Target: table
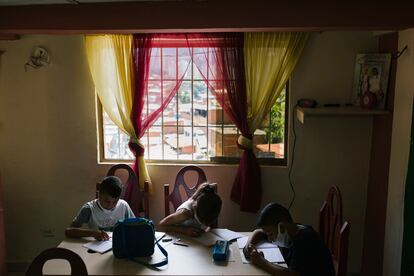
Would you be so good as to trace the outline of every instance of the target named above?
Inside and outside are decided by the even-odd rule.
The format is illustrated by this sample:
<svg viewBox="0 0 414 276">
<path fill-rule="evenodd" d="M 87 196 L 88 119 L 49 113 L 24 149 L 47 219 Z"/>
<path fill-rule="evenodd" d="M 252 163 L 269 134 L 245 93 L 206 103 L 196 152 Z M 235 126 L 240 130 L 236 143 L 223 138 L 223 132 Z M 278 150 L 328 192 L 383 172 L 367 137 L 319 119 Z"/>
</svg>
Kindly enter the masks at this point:
<svg viewBox="0 0 414 276">
<path fill-rule="evenodd" d="M 77 239 L 66 239 L 60 243 L 59 247 L 67 248 L 75 252 L 82 258 L 86 265 L 89 275 L 269 275 L 265 271 L 250 264 L 243 264 L 241 258 L 238 247 L 237 242 L 233 242 L 230 246 L 231 254 L 230 261 L 219 264 L 214 263 L 212 260 L 211 248 L 205 246 L 187 237 L 180 235 L 175 235 L 181 238 L 181 241 L 189 245 L 188 247 L 180 246 L 169 243 L 165 247 L 169 255 L 169 262 L 167 266 L 160 271 L 152 270 L 144 266 L 128 260 L 115 258 L 111 250 L 103 254 L 95 253 L 88 253 L 86 248 L 81 245 L 93 239 L 89 238 Z M 50 260 L 45 265 L 43 269 L 45 275 L 70 275 L 70 267 L 66 260 Z M 153 258 L 162 258 L 157 252 Z M 241 233 L 249 236 L 252 233 Z"/>
</svg>

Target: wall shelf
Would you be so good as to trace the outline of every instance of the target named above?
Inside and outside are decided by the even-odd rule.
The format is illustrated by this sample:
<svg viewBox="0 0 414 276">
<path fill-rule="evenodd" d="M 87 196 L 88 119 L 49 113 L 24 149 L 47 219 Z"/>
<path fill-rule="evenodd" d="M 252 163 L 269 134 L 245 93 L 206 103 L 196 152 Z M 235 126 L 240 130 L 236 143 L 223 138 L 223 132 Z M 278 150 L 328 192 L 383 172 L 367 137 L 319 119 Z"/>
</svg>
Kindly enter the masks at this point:
<svg viewBox="0 0 414 276">
<path fill-rule="evenodd" d="M 303 125 L 305 121 L 305 117 L 316 116 L 367 116 L 382 115 L 386 115 L 390 113 L 388 110 L 363 109 L 359 107 L 350 106 L 348 107 L 326 107 L 308 108 L 296 107 L 296 115 L 298 119 Z"/>
</svg>

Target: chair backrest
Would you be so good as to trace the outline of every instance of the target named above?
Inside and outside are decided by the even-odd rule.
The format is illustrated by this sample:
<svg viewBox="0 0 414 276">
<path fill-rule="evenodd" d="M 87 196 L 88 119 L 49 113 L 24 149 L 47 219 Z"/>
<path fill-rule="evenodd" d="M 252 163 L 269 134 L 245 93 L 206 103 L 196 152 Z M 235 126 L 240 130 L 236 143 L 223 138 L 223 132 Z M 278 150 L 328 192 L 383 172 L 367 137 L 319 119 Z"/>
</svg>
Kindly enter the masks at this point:
<svg viewBox="0 0 414 276">
<path fill-rule="evenodd" d="M 49 260 L 56 259 L 62 259 L 66 260 L 70 263 L 71 269 L 71 275 L 82 276 L 87 276 L 88 274 L 85 264 L 79 255 L 72 251 L 68 249 L 64 248 L 49 248 L 40 253 L 32 262 L 26 272 L 26 276 L 36 276 L 43 275 L 43 267 L 45 263 Z"/>
<path fill-rule="evenodd" d="M 125 200 L 130 206 L 132 210 L 136 216 L 144 216 L 145 218 L 149 218 L 149 184 L 147 180 L 144 184 L 144 188 L 143 190 L 139 187 L 137 177 L 135 173 L 131 167 L 125 164 L 116 164 L 109 169 L 106 176 L 118 176 L 123 183 L 123 190 L 121 194 L 121 198 Z M 119 174 L 121 171 L 125 171 L 129 174 L 127 180 L 123 180 L 123 177 Z M 96 197 L 98 197 L 99 191 L 99 182 L 96 185 Z"/>
<path fill-rule="evenodd" d="M 335 234 L 340 230 L 337 228 L 341 227 L 342 219 L 342 199 L 340 191 L 337 186 L 332 186 L 328 192 L 327 198 L 324 202 L 320 210 L 319 228 L 319 232 L 325 243 L 333 253 L 335 249 Z"/>
<path fill-rule="evenodd" d="M 178 173 L 175 180 L 175 184 L 173 190 L 170 195 L 169 190 L 169 184 L 164 184 L 164 194 L 165 212 L 165 216 L 168 216 L 170 213 L 170 201 L 173 206 L 174 211 L 186 200 L 191 197 L 197 189 L 199 185 L 207 181 L 206 175 L 202 169 L 198 167 L 193 165 L 189 165 L 182 168 Z M 185 174 L 190 171 L 197 172 L 197 181 L 191 185 L 188 185 L 185 181 L 185 177 L 184 179 Z M 180 193 L 180 186 L 182 186 L 185 192 L 187 199 L 183 200 Z"/>
<path fill-rule="evenodd" d="M 349 241 L 350 223 L 346 220 L 342 225 L 339 236 L 338 256 L 333 256 L 334 264 L 336 270 L 337 276 L 346 276 L 347 274 L 347 263 L 348 251 Z"/>
<path fill-rule="evenodd" d="M 319 216 L 319 232 L 323 240 L 331 252 L 334 265 L 337 276 L 345 276 L 347 267 L 348 239 L 349 239 L 350 223 L 348 222 L 342 222 L 342 199 L 340 191 L 337 186 L 333 186 L 329 189 L 327 198 L 322 205 Z"/>
</svg>

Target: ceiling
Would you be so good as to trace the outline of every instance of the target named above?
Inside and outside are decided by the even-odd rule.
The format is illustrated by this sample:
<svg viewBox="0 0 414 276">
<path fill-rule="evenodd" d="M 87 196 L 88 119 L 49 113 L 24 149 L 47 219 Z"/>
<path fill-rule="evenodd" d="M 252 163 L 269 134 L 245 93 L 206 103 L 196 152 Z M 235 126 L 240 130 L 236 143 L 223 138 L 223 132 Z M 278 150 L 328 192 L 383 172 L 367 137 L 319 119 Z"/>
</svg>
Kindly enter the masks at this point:
<svg viewBox="0 0 414 276">
<path fill-rule="evenodd" d="M 88 3 L 109 2 L 141 2 L 145 1 L 148 2 L 148 0 L 0 0 L 0 6 L 11 6 L 28 5 L 32 5 L 53 4 L 75 4 Z"/>
<path fill-rule="evenodd" d="M 404 5 L 397 5 L 388 1 L 377 1 L 375 8 L 375 16 L 366 16 L 372 13 L 372 5 L 367 1 L 362 1 L 358 3 L 351 1 L 322 1 L 316 6 L 310 3 L 299 5 L 293 1 L 243 0 L 94 0 L 0 0 L 0 33 L 7 37 L 11 35 L 38 34 L 77 34 L 120 33 L 175 32 L 195 32 L 206 31 L 210 32 L 293 31 L 305 31 L 309 32 L 339 30 L 349 31 L 360 30 L 401 30 L 414 27 L 414 6 L 410 8 Z"/>
</svg>

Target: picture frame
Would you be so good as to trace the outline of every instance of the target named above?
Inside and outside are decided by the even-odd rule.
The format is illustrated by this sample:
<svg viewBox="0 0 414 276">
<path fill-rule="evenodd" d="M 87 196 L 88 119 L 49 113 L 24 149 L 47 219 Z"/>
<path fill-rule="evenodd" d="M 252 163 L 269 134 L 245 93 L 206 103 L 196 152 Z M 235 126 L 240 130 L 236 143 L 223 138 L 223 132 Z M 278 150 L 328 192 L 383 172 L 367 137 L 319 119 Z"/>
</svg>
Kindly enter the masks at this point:
<svg viewBox="0 0 414 276">
<path fill-rule="evenodd" d="M 390 66 L 391 62 L 391 53 L 377 54 L 357 54 L 355 63 L 354 86 L 352 100 L 353 104 L 359 106 L 361 105 L 361 99 L 366 93 L 375 96 L 375 102 L 374 109 L 384 109 L 386 104 L 388 84 Z"/>
</svg>

